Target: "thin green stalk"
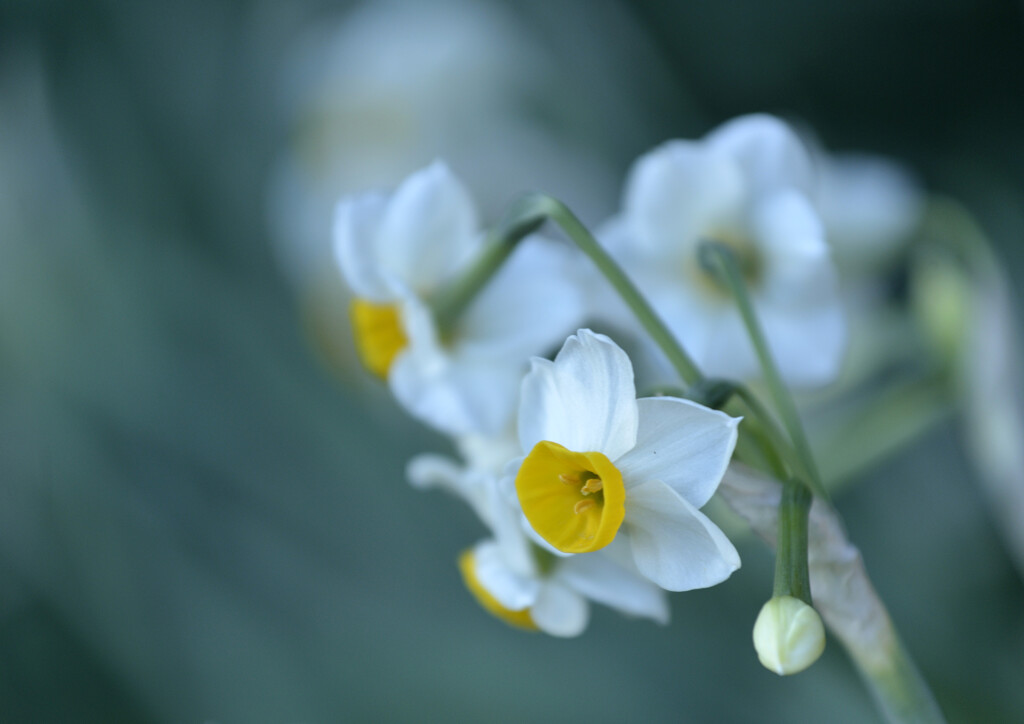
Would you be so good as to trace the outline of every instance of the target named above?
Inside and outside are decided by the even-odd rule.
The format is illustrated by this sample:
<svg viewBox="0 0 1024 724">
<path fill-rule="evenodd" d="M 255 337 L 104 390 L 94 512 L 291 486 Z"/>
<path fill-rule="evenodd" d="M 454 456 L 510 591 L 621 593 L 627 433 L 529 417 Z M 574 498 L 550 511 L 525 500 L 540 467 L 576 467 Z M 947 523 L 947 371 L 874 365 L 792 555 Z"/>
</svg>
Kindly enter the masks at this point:
<svg viewBox="0 0 1024 724">
<path fill-rule="evenodd" d="M 784 482 L 779 506 L 777 536 L 776 560 L 773 597 L 792 596 L 812 606 L 808 566 L 808 518 L 812 497 L 811 493 L 806 486 L 793 482 Z"/>
<path fill-rule="evenodd" d="M 521 213 L 516 207 L 512 207 L 501 222 L 488 233 L 482 253 L 467 272 L 445 288 L 442 294 L 433 300 L 431 305 L 439 332 L 443 338 L 448 336 L 463 311 L 501 267 L 521 240 L 545 222 L 544 218 Z"/>
<path fill-rule="evenodd" d="M 806 468 L 803 458 L 797 453 L 778 426 L 773 416 L 764 406 L 756 395 L 746 385 L 737 385 L 735 391 L 736 395 L 748 409 L 753 417 L 762 425 L 765 435 L 777 454 L 785 460 L 789 470 L 789 475 L 776 469 L 772 471 L 776 476 L 785 479 L 791 477 L 796 477 L 802 480 L 810 480 L 810 475 Z"/>
<path fill-rule="evenodd" d="M 548 220 L 557 224 L 582 253 L 590 259 L 634 314 L 643 328 L 664 353 L 680 376 L 689 385 L 703 379 L 699 369 L 644 297 L 616 263 L 572 212 L 561 202 L 543 194 L 532 194 L 523 197 L 511 206 L 503 219 L 489 236 L 490 243 L 472 268 L 441 297 L 433 301 L 432 308 L 442 335 L 449 332 L 460 314 L 497 271 L 519 241 Z"/>
<path fill-rule="evenodd" d="M 701 243 L 699 252 L 702 263 L 720 279 L 732 293 L 757 355 L 767 384 L 783 423 L 802 462 L 803 470 L 807 476 L 806 482 L 811 485 L 814 493 L 828 502 L 829 497 L 825 489 L 793 399 L 783 381 L 772 356 L 747 291 L 745 282 L 738 264 L 731 250 L 725 245 L 715 242 L 706 241 Z"/>
<path fill-rule="evenodd" d="M 645 298 L 617 264 L 573 213 L 561 202 L 543 195 L 526 196 L 525 202 L 536 207 L 539 213 L 543 213 L 556 223 L 570 239 L 595 265 L 630 309 L 650 337 L 659 347 L 684 381 L 691 385 L 703 379 L 701 372 Z"/>
</svg>

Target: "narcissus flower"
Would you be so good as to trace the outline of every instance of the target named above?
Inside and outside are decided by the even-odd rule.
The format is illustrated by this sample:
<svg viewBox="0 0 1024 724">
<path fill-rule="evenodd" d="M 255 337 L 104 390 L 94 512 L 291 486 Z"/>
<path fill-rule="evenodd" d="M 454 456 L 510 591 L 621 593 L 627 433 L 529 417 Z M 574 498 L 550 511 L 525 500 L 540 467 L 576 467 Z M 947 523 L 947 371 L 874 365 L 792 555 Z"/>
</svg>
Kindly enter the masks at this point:
<svg viewBox="0 0 1024 724">
<path fill-rule="evenodd" d="M 812 385 L 830 382 L 837 373 L 846 338 L 836 277 L 821 220 L 811 200 L 815 191 L 810 157 L 797 136 L 782 122 L 770 116 L 745 116 L 725 124 L 700 141 L 671 140 L 638 159 L 627 178 L 623 213 L 607 224 L 599 234 L 641 288 L 702 369 L 716 376 L 746 379 L 758 376 L 758 361 L 735 304 L 728 291 L 701 267 L 697 250 L 704 240 L 728 245 L 736 255 L 780 371 L 790 384 Z"/>
<path fill-rule="evenodd" d="M 440 161 L 412 175 L 391 195 L 369 194 L 347 197 L 339 203 L 335 218 L 335 252 L 343 274 L 357 296 L 352 305 L 352 320 L 358 349 L 366 367 L 387 380 L 398 401 L 414 416 L 448 434 L 495 433 L 510 421 L 526 359 L 555 345 L 577 322 L 581 311 L 578 292 L 563 281 L 564 250 L 535 237 L 523 241 L 509 260 L 449 330 L 440 331 L 435 322 L 430 304 L 466 267 L 480 250 L 482 239 L 474 207 L 465 188 Z"/>
<path fill-rule="evenodd" d="M 562 554 L 588 554 L 613 545 L 608 552 L 632 560 L 641 574 L 667 590 L 679 591 L 712 586 L 726 579 L 740 564 L 738 553 L 718 527 L 698 510 L 709 501 L 721 480 L 736 443 L 738 420 L 683 399 L 667 397 L 636 399 L 632 366 L 626 354 L 608 337 L 584 329 L 568 339 L 554 361 L 536 358 L 522 385 L 519 419 L 519 437 L 525 457 L 513 464 L 515 490 L 526 519 L 538 537 Z"/>
<path fill-rule="evenodd" d="M 407 475 L 415 487 L 441 487 L 465 499 L 491 531 L 493 537 L 481 541 L 460 555 L 458 563 L 465 585 L 485 610 L 512 626 L 564 637 L 579 635 L 589 621 L 589 601 L 601 603 L 630 616 L 646 617 L 663 624 L 668 622 L 669 610 L 664 592 L 637 572 L 629 562 L 619 562 L 601 553 L 560 558 L 532 543 L 521 526 L 519 510 L 499 491 L 499 472 L 507 460 L 510 447 L 517 447 L 514 436 L 487 439 L 478 437 L 458 441 L 466 464 L 438 455 L 419 455 L 410 462 Z"/>
</svg>

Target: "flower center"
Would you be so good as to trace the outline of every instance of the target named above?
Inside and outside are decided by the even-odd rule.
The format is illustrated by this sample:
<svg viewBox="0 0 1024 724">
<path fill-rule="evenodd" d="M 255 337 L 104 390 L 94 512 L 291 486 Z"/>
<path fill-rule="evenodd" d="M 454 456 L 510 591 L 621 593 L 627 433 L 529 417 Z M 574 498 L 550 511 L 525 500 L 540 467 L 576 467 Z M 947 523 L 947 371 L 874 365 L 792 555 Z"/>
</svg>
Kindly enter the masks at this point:
<svg viewBox="0 0 1024 724">
<path fill-rule="evenodd" d="M 403 329 L 398 304 L 380 304 L 361 299 L 355 299 L 351 305 L 351 316 L 356 344 L 359 355 L 365 367 L 381 378 L 386 379 L 390 367 L 397 354 L 407 346 L 408 341 Z"/>
<path fill-rule="evenodd" d="M 529 630 L 539 630 L 533 621 L 528 608 L 516 611 L 506 608 L 492 595 L 484 588 L 476 574 L 476 563 L 473 549 L 468 549 L 460 555 L 458 561 L 458 566 L 464 582 L 467 588 L 482 607 L 491 614 L 510 625 Z"/>
<path fill-rule="evenodd" d="M 557 550 L 568 553 L 583 553 L 601 549 L 613 540 L 623 520 L 625 492 L 620 471 L 600 452 L 573 452 L 554 442 L 543 441 L 538 443 L 524 460 L 516 477 L 517 494 L 524 513 L 535 531 Z"/>
<path fill-rule="evenodd" d="M 745 282 L 750 288 L 759 285 L 763 272 L 763 260 L 760 252 L 748 236 L 738 231 L 727 229 L 714 229 L 703 235 L 705 239 L 719 243 L 729 248 L 735 258 Z M 715 296 L 732 299 L 730 290 L 712 274 L 703 268 L 694 253 L 693 265 L 701 287 Z"/>
</svg>

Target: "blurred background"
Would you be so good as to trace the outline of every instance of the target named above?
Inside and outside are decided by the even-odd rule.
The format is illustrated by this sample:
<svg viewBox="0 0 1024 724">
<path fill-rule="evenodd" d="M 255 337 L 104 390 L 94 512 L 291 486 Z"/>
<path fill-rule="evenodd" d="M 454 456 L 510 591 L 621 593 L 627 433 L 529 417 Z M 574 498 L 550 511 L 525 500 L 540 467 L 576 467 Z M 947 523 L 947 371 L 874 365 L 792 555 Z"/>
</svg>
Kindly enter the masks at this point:
<svg viewBox="0 0 1024 724">
<path fill-rule="evenodd" d="M 958 198 L 979 217 L 1012 281 L 1024 277 L 1024 23 L 1021 4 L 991 0 L 897 0 L 680 3 L 559 0 L 404 2 L 7 0 L 0 5 L 0 720 L 133 722 L 550 721 L 868 722 L 878 719 L 869 696 L 836 641 L 809 672 L 783 680 L 760 668 L 749 641 L 752 622 L 771 588 L 772 556 L 757 540 L 740 542 L 744 567 L 723 586 L 672 597 L 673 622 L 667 629 L 597 610 L 587 634 L 569 642 L 520 633 L 488 617 L 462 588 L 454 557 L 485 533 L 458 501 L 410 489 L 402 469 L 415 452 L 448 449 L 446 442 L 409 420 L 353 362 L 344 328 L 344 296 L 329 251 L 330 212 L 340 192 L 389 186 L 436 157 L 445 157 L 475 193 L 489 221 L 521 190 L 552 191 L 594 224 L 617 210 L 624 172 L 636 156 L 669 137 L 697 137 L 733 115 L 768 110 L 812 129 L 824 147 L 882 153 L 906 164 L 926 190 Z M 882 597 L 951 721 L 1024 721 L 1024 591 L 965 453 L 962 421 L 954 417 L 847 485 L 836 501 Z"/>
</svg>

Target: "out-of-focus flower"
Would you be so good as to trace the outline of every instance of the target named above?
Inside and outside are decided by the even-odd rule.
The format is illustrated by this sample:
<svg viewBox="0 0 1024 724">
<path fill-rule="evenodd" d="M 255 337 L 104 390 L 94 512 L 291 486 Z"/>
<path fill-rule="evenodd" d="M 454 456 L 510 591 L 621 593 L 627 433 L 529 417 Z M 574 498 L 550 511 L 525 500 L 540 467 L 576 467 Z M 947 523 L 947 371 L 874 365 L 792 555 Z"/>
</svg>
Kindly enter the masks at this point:
<svg viewBox="0 0 1024 724">
<path fill-rule="evenodd" d="M 340 16 L 335 24 L 318 22 L 316 30 L 300 38 L 283 78 L 286 110 L 292 117 L 291 143 L 277 164 L 270 189 L 270 210 L 278 254 L 286 273 L 305 291 L 324 280 L 319 276 L 330 263 L 330 234 L 325 221 L 338 196 L 370 188 L 393 188 L 413 168 L 419 168 L 441 155 L 460 171 L 485 213 L 496 216 L 514 195 L 538 185 L 562 198 L 586 218 L 603 214 L 614 199 L 615 176 L 612 163 L 574 131 L 595 109 L 583 109 L 567 98 L 559 75 L 564 71 L 536 35 L 500 3 L 477 0 L 435 0 L 429 4 L 390 0 L 371 0 Z"/>
<path fill-rule="evenodd" d="M 408 476 L 414 487 L 441 487 L 466 500 L 490 530 L 493 537 L 481 541 L 459 556 L 459 568 L 468 589 L 487 611 L 513 626 L 565 637 L 581 634 L 589 620 L 589 600 L 607 605 L 627 615 L 648 618 L 663 624 L 668 622 L 669 610 L 664 592 L 641 575 L 630 565 L 615 561 L 601 553 L 559 558 L 530 542 L 521 526 L 518 511 L 498 489 L 499 473 L 511 448 L 517 447 L 515 437 L 509 435 L 492 438 L 477 437 L 458 441 L 466 465 L 443 456 L 427 454 L 418 456 L 409 463 Z"/>
<path fill-rule="evenodd" d="M 356 297 L 351 307 L 357 346 L 367 367 L 387 380 L 397 399 L 412 415 L 449 434 L 496 433 L 506 425 L 514 409 L 517 386 L 528 357 L 552 347 L 578 319 L 582 309 L 573 286 L 563 283 L 558 252 L 538 239 L 527 239 L 445 335 L 437 328 L 429 305 L 432 298 L 458 275 L 481 249 L 482 236 L 478 228 L 476 212 L 466 190 L 440 161 L 410 176 L 392 195 L 370 194 L 348 197 L 340 202 L 335 217 L 335 250 L 341 269 Z"/>
<path fill-rule="evenodd" d="M 819 211 L 840 272 L 845 277 L 859 272 L 877 273 L 878 268 L 899 251 L 920 222 L 924 207 L 924 195 L 918 182 L 908 170 L 894 161 L 880 156 L 858 153 L 828 154 L 821 150 L 815 157 L 817 176 L 817 198 Z"/>
<path fill-rule="evenodd" d="M 740 564 L 738 553 L 722 532 L 698 509 L 707 503 L 717 488 L 736 444 L 738 419 L 685 400 L 669 397 L 636 399 L 632 366 L 626 354 L 608 337 L 583 329 L 568 339 L 554 361 L 536 358 L 523 383 L 518 424 L 521 447 L 527 456 L 509 466 L 515 470 L 515 488 L 523 513 L 533 531 L 558 553 L 584 554 L 602 549 L 615 542 L 612 552 L 632 559 L 640 573 L 667 590 L 681 591 L 712 586 L 726 579 Z"/>
<path fill-rule="evenodd" d="M 753 631 L 753 641 L 759 660 L 765 667 L 779 675 L 790 675 L 805 670 L 821 656 L 825 646 L 825 634 L 822 620 L 813 607 L 792 596 L 772 597 L 762 608 L 756 620 Z"/>
<path fill-rule="evenodd" d="M 843 302 L 849 329 L 849 353 L 844 361 L 841 378 L 831 391 L 836 394 L 852 389 L 886 365 L 906 354 L 908 339 L 906 316 L 893 298 L 892 272 L 905 257 L 908 243 L 921 224 L 925 206 L 925 192 L 911 171 L 893 160 L 880 156 L 857 152 L 829 153 L 812 137 L 808 141 L 815 162 L 818 206 L 840 277 Z"/>
<path fill-rule="evenodd" d="M 737 256 L 768 339 L 783 376 L 793 385 L 816 385 L 830 382 L 837 372 L 845 345 L 845 328 L 836 277 L 821 220 L 814 206 L 811 161 L 799 138 L 782 122 L 770 116 L 756 115 L 734 119 L 700 141 L 669 141 L 637 160 L 627 180 L 623 213 L 604 227 L 602 237 L 701 367 L 712 375 L 745 379 L 758 376 L 757 358 L 731 295 L 701 268 L 696 249 L 703 240 L 713 240 L 728 245 Z"/>
</svg>

